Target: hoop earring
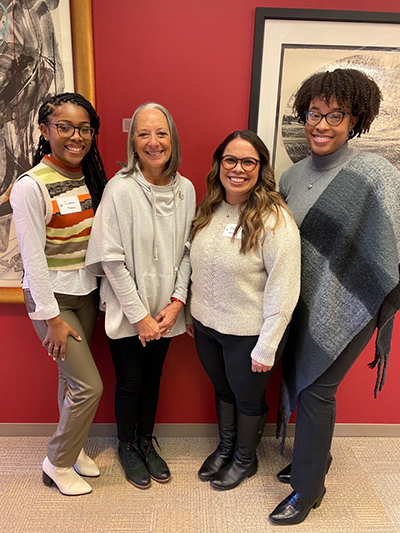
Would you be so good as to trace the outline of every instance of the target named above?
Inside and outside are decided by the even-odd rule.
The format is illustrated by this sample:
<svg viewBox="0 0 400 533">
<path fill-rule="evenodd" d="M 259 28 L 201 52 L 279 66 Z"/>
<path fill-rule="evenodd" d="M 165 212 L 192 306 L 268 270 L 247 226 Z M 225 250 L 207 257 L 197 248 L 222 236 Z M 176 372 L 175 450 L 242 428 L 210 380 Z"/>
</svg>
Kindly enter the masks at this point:
<svg viewBox="0 0 400 533">
<path fill-rule="evenodd" d="M 355 133 L 353 128 L 349 131 L 348 138 L 350 138 L 354 137 Z"/>
</svg>

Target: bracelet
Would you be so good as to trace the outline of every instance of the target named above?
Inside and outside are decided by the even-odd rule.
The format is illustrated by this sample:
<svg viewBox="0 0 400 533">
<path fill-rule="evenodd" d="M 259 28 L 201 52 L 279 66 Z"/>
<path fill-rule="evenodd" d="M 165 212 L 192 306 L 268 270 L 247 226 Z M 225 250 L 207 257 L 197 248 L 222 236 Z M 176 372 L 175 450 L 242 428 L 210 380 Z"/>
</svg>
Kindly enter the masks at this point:
<svg viewBox="0 0 400 533">
<path fill-rule="evenodd" d="M 185 306 L 184 301 L 183 303 L 180 299 L 173 297 L 171 299 L 171 303 L 176 301 L 179 302 L 184 306 Z"/>
</svg>

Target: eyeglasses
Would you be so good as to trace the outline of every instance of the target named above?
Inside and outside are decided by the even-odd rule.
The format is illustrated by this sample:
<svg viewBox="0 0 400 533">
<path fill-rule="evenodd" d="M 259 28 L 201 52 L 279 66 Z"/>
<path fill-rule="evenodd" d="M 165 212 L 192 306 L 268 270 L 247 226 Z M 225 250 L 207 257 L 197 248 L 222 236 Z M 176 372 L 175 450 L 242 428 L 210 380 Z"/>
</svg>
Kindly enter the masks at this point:
<svg viewBox="0 0 400 533">
<path fill-rule="evenodd" d="M 343 111 L 337 111 L 326 114 L 321 113 L 313 111 L 307 111 L 305 114 L 305 118 L 307 123 L 312 126 L 316 126 L 321 122 L 324 117 L 327 123 L 327 124 L 333 127 L 338 126 L 342 123 L 344 118 L 347 113 Z"/>
<path fill-rule="evenodd" d="M 244 158 L 240 159 L 233 156 L 226 156 L 221 159 L 222 166 L 227 170 L 233 170 L 237 165 L 240 161 L 241 166 L 244 171 L 249 172 L 253 171 L 260 162 L 259 160 L 249 157 Z"/>
<path fill-rule="evenodd" d="M 77 129 L 81 138 L 85 140 L 89 140 L 93 138 L 95 132 L 94 128 L 87 126 L 76 127 L 72 125 L 68 124 L 58 123 L 51 123 L 47 122 L 46 124 L 50 126 L 55 126 L 57 129 L 58 135 L 63 138 L 69 138 L 73 136 Z"/>
</svg>

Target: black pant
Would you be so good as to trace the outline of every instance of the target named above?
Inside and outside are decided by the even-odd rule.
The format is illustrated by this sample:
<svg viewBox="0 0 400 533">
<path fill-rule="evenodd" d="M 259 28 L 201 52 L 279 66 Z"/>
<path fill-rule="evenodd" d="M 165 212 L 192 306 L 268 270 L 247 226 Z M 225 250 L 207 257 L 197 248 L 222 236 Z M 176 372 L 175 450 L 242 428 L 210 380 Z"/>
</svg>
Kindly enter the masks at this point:
<svg viewBox="0 0 400 533">
<path fill-rule="evenodd" d="M 159 388 L 163 365 L 171 339 L 163 338 L 149 342 L 143 348 L 138 336 L 116 339 L 109 339 L 109 343 L 117 381 L 115 392 L 115 413 L 119 440 L 123 442 L 131 442 L 135 440 L 136 435 L 150 435 L 153 431 L 159 395 Z"/>
<path fill-rule="evenodd" d="M 217 398 L 227 403 L 236 404 L 240 412 L 249 416 L 255 416 L 265 414 L 268 410 L 265 395 L 267 385 L 272 371 L 259 373 L 251 371 L 251 353 L 258 340 L 258 336 L 240 336 L 223 334 L 205 326 L 193 319 L 196 347 L 201 363 L 214 386 Z M 277 363 L 282 352 L 285 341 L 282 340 L 277 352 L 275 363 Z"/>
<path fill-rule="evenodd" d="M 354 338 L 327 370 L 309 386 L 300 393 L 296 420 L 294 449 L 291 476 L 291 484 L 294 490 L 306 498 L 315 499 L 321 494 L 324 486 L 327 465 L 333 436 L 336 414 L 336 402 L 335 395 L 338 387 L 348 371 L 369 342 L 377 323 L 378 316 L 375 316 Z"/>
</svg>

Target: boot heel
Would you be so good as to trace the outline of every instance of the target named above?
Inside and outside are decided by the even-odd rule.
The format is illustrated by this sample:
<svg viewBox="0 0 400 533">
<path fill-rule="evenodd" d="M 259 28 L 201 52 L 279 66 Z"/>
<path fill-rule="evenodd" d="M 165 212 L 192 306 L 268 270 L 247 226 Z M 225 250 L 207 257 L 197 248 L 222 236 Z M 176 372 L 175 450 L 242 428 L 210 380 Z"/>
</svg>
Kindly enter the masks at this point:
<svg viewBox="0 0 400 533">
<path fill-rule="evenodd" d="M 258 460 L 255 464 L 255 465 L 249 472 L 247 476 L 247 478 L 249 478 L 253 476 L 257 473 L 258 469 Z"/>
<path fill-rule="evenodd" d="M 51 487 L 53 483 L 53 481 L 43 470 L 43 482 L 46 486 Z"/>
<path fill-rule="evenodd" d="M 313 506 L 314 509 L 318 508 L 321 504 L 324 496 L 326 492 L 326 488 L 325 487 L 322 493 Z"/>
</svg>

